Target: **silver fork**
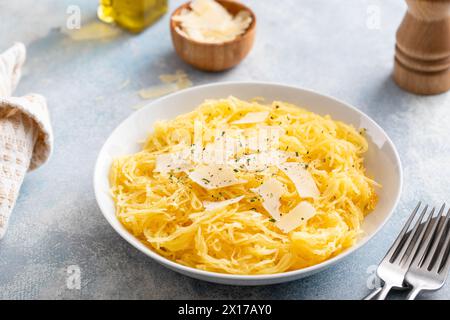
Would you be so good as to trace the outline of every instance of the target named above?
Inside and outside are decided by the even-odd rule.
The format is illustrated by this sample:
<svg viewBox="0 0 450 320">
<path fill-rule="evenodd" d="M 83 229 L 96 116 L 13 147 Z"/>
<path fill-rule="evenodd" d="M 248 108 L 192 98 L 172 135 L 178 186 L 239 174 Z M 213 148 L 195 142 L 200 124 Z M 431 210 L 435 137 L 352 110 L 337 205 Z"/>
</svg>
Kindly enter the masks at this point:
<svg viewBox="0 0 450 320">
<path fill-rule="evenodd" d="M 427 235 L 420 246 L 420 250 L 414 258 L 410 267 L 405 276 L 405 281 L 413 288 L 406 299 L 413 301 L 422 290 L 428 290 L 432 291 L 440 289 L 444 284 L 448 275 L 450 267 L 450 259 L 449 255 L 450 245 L 450 230 L 446 230 L 450 220 L 450 208 L 444 217 L 442 210 L 438 216 L 434 220 L 430 228 L 431 221 L 428 221 L 425 229 L 431 228 Z"/>
<path fill-rule="evenodd" d="M 377 268 L 377 275 L 384 282 L 384 286 L 380 289 L 376 290 L 363 299 L 367 300 L 371 300 L 375 295 L 377 300 L 384 300 L 392 288 L 405 288 L 404 282 L 405 276 L 414 257 L 425 232 L 424 232 L 426 228 L 420 228 L 420 226 L 424 216 L 428 209 L 428 205 L 425 206 L 411 231 L 410 231 L 408 236 L 405 236 L 421 205 L 420 201 L 407 221 L 397 238 Z M 433 208 L 429 214 L 427 220 L 430 221 L 434 213 L 435 209 Z M 440 210 L 443 211 L 443 206 Z"/>
</svg>

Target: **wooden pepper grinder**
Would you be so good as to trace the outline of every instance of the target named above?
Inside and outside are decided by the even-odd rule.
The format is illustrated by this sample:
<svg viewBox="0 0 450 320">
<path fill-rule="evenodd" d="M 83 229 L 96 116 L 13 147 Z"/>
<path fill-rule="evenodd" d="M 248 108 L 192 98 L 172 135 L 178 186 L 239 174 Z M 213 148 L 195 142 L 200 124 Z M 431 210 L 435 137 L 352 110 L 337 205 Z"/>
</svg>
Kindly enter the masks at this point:
<svg viewBox="0 0 450 320">
<path fill-rule="evenodd" d="M 396 39 L 396 47 L 394 73 L 394 78 L 397 84 L 404 89 L 413 93 L 426 95 L 442 93 L 450 89 L 450 0 L 405 0 L 408 6 L 408 10 L 397 32 Z"/>
</svg>

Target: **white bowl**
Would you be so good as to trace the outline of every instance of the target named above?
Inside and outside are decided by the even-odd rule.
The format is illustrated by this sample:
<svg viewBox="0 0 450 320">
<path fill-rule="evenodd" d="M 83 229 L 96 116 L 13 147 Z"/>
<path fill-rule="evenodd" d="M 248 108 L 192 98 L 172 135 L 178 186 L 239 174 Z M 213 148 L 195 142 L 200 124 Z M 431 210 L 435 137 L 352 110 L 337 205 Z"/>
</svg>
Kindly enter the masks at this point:
<svg viewBox="0 0 450 320">
<path fill-rule="evenodd" d="M 390 217 L 399 199 L 402 186 L 402 173 L 400 160 L 394 145 L 385 132 L 365 114 L 353 107 L 336 99 L 312 91 L 285 85 L 256 82 L 227 82 L 200 86 L 178 92 L 152 102 L 132 114 L 115 129 L 102 147 L 96 163 L 94 177 L 94 186 L 97 202 L 106 219 L 121 236 L 132 245 L 156 261 L 173 270 L 191 277 L 216 283 L 236 285 L 265 285 L 285 282 L 305 277 L 320 271 L 336 263 L 363 246 L 376 234 Z M 304 269 L 269 275 L 233 275 L 204 271 L 178 264 L 157 254 L 143 244 L 123 227 L 116 217 L 114 204 L 109 192 L 110 188 L 108 174 L 113 158 L 121 155 L 134 153 L 141 149 L 138 141 L 142 141 L 150 134 L 154 121 L 164 119 L 172 119 L 179 115 L 191 111 L 207 98 L 225 98 L 230 95 L 247 100 L 256 97 L 263 97 L 269 102 L 276 100 L 286 101 L 306 108 L 321 115 L 329 114 L 332 118 L 353 125 L 357 128 L 366 128 L 369 145 L 369 150 L 365 156 L 365 164 L 368 173 L 384 187 L 378 190 L 379 200 L 375 210 L 367 216 L 362 226 L 364 234 L 355 245 L 337 256 L 319 264 Z"/>
</svg>

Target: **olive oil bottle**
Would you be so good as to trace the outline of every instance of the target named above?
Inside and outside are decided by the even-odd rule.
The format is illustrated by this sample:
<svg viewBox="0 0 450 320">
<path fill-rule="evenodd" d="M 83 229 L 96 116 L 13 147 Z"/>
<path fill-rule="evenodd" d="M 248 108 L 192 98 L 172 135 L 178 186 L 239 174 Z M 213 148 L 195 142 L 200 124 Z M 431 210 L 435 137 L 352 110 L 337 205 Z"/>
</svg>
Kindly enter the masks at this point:
<svg viewBox="0 0 450 320">
<path fill-rule="evenodd" d="M 114 22 L 126 29 L 132 32 L 140 32 L 154 22 L 167 11 L 168 3 L 167 5 L 168 0 L 101 0 L 98 9 L 98 17 L 103 21 L 107 23 L 112 23 Z"/>
</svg>

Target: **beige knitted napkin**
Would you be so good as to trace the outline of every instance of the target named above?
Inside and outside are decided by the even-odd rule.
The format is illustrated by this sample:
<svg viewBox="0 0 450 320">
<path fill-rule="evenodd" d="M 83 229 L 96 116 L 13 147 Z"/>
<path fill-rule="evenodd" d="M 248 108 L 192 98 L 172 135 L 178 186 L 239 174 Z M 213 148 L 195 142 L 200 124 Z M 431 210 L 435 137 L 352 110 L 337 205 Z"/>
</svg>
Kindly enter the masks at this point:
<svg viewBox="0 0 450 320">
<path fill-rule="evenodd" d="M 31 94 L 21 97 L 15 97 L 11 96 L 20 79 L 22 67 L 25 61 L 26 53 L 25 45 L 18 43 L 0 55 L 0 239 L 5 233 L 10 215 L 15 203 L 26 172 L 34 169 L 45 163 L 51 154 L 53 143 L 53 136 L 45 98 L 36 94 Z"/>
</svg>

